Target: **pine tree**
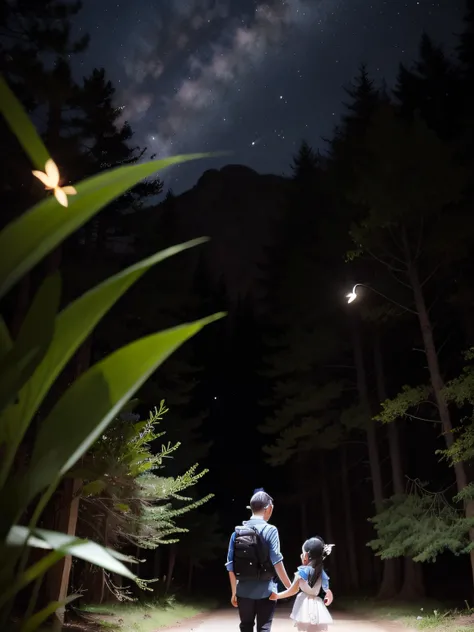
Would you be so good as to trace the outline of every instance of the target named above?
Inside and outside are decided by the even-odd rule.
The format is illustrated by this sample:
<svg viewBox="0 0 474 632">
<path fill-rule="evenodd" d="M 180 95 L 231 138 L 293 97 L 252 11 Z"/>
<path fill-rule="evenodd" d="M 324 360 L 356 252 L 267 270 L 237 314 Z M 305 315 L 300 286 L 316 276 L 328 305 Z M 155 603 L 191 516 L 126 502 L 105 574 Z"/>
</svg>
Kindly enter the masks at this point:
<svg viewBox="0 0 474 632">
<path fill-rule="evenodd" d="M 302 182 L 308 180 L 312 181 L 317 173 L 318 168 L 320 165 L 320 159 L 318 155 L 309 145 L 304 139 L 301 143 L 297 153 L 294 157 L 291 166 L 290 164 L 294 179 L 301 183 Z"/>
<path fill-rule="evenodd" d="M 78 138 L 82 139 L 83 150 L 82 154 L 83 168 L 86 174 L 93 174 L 123 165 L 136 163 L 145 156 L 146 150 L 133 145 L 133 132 L 129 124 L 122 120 L 122 108 L 116 104 L 116 91 L 111 81 L 107 79 L 105 70 L 96 68 L 89 77 L 83 78 L 83 85 L 75 88 L 74 94 L 75 116 L 71 122 L 71 126 Z M 149 198 L 154 198 L 162 192 L 163 185 L 160 179 L 156 178 L 139 184 L 122 196 L 97 216 L 90 225 L 86 226 L 80 234 L 90 248 L 98 252 L 111 245 L 110 240 L 127 234 L 131 237 L 130 233 L 137 221 L 137 212 L 141 211 Z"/>
<path fill-rule="evenodd" d="M 151 414 L 147 421 L 141 421 L 140 416 L 132 413 L 122 413 L 88 453 L 76 475 L 84 482 L 81 491 L 82 502 L 77 529 L 78 537 L 91 537 L 103 544 L 114 548 L 151 549 L 178 541 L 180 534 L 187 532 L 187 528 L 179 523 L 182 516 L 193 511 L 208 501 L 212 495 L 192 500 L 183 496 L 206 474 L 208 470 L 199 471 L 196 463 L 171 477 L 169 465 L 179 451 L 181 445 L 169 441 L 163 444 L 163 436 L 167 434 L 158 428 L 163 417 L 168 411 L 163 404 Z M 102 580 L 99 603 L 103 600 L 106 586 L 110 590 L 113 585 L 105 572 L 100 571 Z M 92 580 L 90 567 L 82 565 L 81 579 L 85 582 Z M 161 448 L 156 450 L 157 441 L 161 443 Z M 77 568 L 75 581 L 79 580 Z"/>
<path fill-rule="evenodd" d="M 464 28 L 459 37 L 459 43 L 457 48 L 458 58 L 461 63 L 464 78 L 471 83 L 472 83 L 474 64 L 474 4 L 473 0 L 465 0 L 466 8 L 464 19 Z"/>
<path fill-rule="evenodd" d="M 427 308 L 427 291 L 441 266 L 448 266 L 464 254 L 461 245 L 471 234 L 467 218 L 460 214 L 459 205 L 467 188 L 468 174 L 456 164 L 452 150 L 445 144 L 418 119 L 411 126 L 398 119 L 393 109 L 387 106 L 380 109 L 367 135 L 367 159 L 359 167 L 357 188 L 352 199 L 366 208 L 367 212 L 352 232 L 353 239 L 360 249 L 380 262 L 393 274 L 401 279 L 411 289 L 414 306 L 412 312 L 418 319 L 427 359 L 432 387 L 448 448 L 453 442 L 451 415 L 442 393 L 444 384 L 434 336 L 432 317 Z M 467 486 L 466 472 L 462 464 L 456 464 L 455 469 L 456 481 L 459 493 Z M 458 236 L 450 239 L 457 244 L 454 251 L 446 247 L 446 236 L 450 230 Z M 466 504 L 467 517 L 472 515 L 474 505 L 469 500 Z M 471 561 L 474 574 L 474 554 Z"/>
<path fill-rule="evenodd" d="M 342 117 L 341 121 L 334 131 L 333 137 L 328 141 L 329 149 L 329 157 L 328 182 L 330 186 L 333 198 L 337 203 L 337 211 L 342 222 L 348 226 L 353 219 L 357 210 L 347 200 L 341 192 L 354 186 L 356 165 L 364 158 L 364 143 L 366 132 L 375 112 L 381 103 L 385 101 L 386 97 L 385 93 L 378 88 L 370 77 L 365 64 L 362 64 L 357 75 L 350 86 L 344 90 L 351 100 L 345 103 L 346 111 Z M 337 231 L 340 236 L 342 231 Z"/>
<path fill-rule="evenodd" d="M 408 120 L 413 120 L 413 116 L 418 112 L 427 125 L 444 139 L 448 140 L 457 137 L 461 131 L 459 111 L 461 92 L 461 86 L 456 68 L 448 59 L 441 46 L 435 44 L 428 35 L 423 34 L 419 49 L 419 59 L 414 65 L 413 69 L 409 70 L 401 63 L 396 87 L 394 93 L 399 103 L 402 115 Z"/>
<path fill-rule="evenodd" d="M 258 430 L 269 439 L 264 449 L 267 461 L 273 466 L 289 463 L 293 484 L 298 490 L 302 533 L 308 528 L 308 505 L 320 504 L 324 518 L 325 537 L 334 537 L 333 509 L 330 501 L 332 481 L 327 477 L 327 466 L 312 474 L 320 479 L 317 491 L 311 482 L 305 486 L 309 471 L 314 471 L 314 462 L 323 463 L 327 452 L 329 463 L 346 434 L 340 422 L 340 410 L 352 402 L 351 396 L 348 403 L 347 370 L 337 368 L 351 363 L 347 327 L 344 311 L 333 295 L 334 283 L 343 278 L 343 242 L 337 232 L 331 197 L 327 187 L 327 175 L 318 158 L 305 142 L 293 160 L 293 195 L 288 204 L 288 214 L 283 224 L 282 241 L 278 246 L 278 259 L 269 293 L 270 305 L 266 326 L 264 365 L 261 372 L 267 384 L 266 400 L 262 404 L 265 420 Z"/>
</svg>

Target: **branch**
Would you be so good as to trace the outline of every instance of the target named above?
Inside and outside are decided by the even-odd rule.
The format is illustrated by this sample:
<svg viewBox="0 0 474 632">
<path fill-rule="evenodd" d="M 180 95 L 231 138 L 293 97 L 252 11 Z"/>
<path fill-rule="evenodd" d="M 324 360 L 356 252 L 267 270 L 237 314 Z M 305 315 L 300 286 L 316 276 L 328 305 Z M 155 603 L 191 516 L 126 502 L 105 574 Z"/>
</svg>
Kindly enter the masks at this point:
<svg viewBox="0 0 474 632">
<path fill-rule="evenodd" d="M 382 265 L 389 269 L 389 270 L 398 272 L 403 273 L 406 271 L 404 270 L 396 267 L 391 264 L 383 259 L 374 254 L 372 251 L 367 248 L 366 249 L 366 250 L 373 259 L 374 259 Z M 400 261 L 397 257 L 394 257 L 390 252 L 389 255 L 397 261 Z M 401 261 L 402 264 L 405 262 Z"/>
<path fill-rule="evenodd" d="M 421 287 L 423 287 L 436 273 L 442 266 L 443 264 L 443 262 L 439 262 L 434 268 L 430 274 L 421 282 Z"/>
</svg>

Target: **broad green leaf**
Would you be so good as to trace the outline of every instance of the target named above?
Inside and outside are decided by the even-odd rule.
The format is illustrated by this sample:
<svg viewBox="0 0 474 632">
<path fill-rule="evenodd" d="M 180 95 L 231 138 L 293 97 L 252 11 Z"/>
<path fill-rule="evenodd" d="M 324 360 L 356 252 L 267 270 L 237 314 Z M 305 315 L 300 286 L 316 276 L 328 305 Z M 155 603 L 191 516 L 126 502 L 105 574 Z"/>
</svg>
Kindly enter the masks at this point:
<svg viewBox="0 0 474 632">
<path fill-rule="evenodd" d="M 0 111 L 3 115 L 7 123 L 35 167 L 40 170 L 44 170 L 45 165 L 50 157 L 48 151 L 21 104 L 10 89 L 4 78 L 0 74 Z"/>
<path fill-rule="evenodd" d="M 43 623 L 58 610 L 80 597 L 80 594 L 74 594 L 61 601 L 53 601 L 32 616 L 25 622 L 21 625 L 20 632 L 33 632 L 37 631 L 42 623 Z"/>
<path fill-rule="evenodd" d="M 201 238 L 171 247 L 137 263 L 111 277 L 87 292 L 64 309 L 56 319 L 54 338 L 45 356 L 28 382 L 19 393 L 19 406 L 10 406 L 5 412 L 2 423 L 5 427 L 5 431 L 10 435 L 15 431 L 17 438 L 17 447 L 21 441 L 33 417 L 51 386 L 73 355 L 87 338 L 104 315 L 123 294 L 149 269 L 155 264 L 183 251 L 205 242 L 207 238 Z M 138 402 L 126 404 L 132 409 Z"/>
<path fill-rule="evenodd" d="M 16 547 L 23 547 L 26 543 L 29 547 L 47 550 L 58 549 L 66 547 L 69 554 L 73 555 L 86 561 L 92 561 L 83 556 L 91 550 L 82 548 L 76 556 L 76 548 L 72 554 L 69 548 L 78 540 L 74 536 L 70 536 L 62 533 L 41 529 L 35 529 L 31 535 L 29 528 L 15 524 L 10 530 L 6 540 L 7 546 Z M 108 548 L 100 547 L 109 555 L 117 560 L 129 563 L 137 563 L 134 559 L 117 551 Z M 84 543 L 89 541 L 80 541 Z"/>
<path fill-rule="evenodd" d="M 46 353 L 53 337 L 55 319 L 60 300 L 61 282 L 59 274 L 54 274 L 45 279 L 35 297 L 22 325 L 17 339 L 13 345 L 0 361 L 0 411 L 8 403 L 18 397 L 20 390 L 32 374 Z M 19 426 L 9 427 L 7 415 L 1 415 L 0 420 L 0 444 L 11 439 L 12 435 L 19 431 Z M 21 406 L 17 403 L 12 406 L 18 415 L 22 414 Z"/>
<path fill-rule="evenodd" d="M 5 227 L 0 234 L 0 298 L 22 277 L 71 234 L 109 203 L 142 180 L 169 166 L 204 157 L 209 154 L 191 154 L 115 168 L 91 177 L 76 185 L 77 195 L 70 197 L 69 208 L 63 208 L 54 197 L 50 196 L 24 213 Z"/>
<path fill-rule="evenodd" d="M 142 338 L 123 347 L 95 365 L 77 379 L 62 396 L 48 416 L 39 427 L 28 472 L 20 483 L 20 495 L 24 494 L 22 502 L 28 502 L 70 469 L 104 431 L 124 405 L 150 376 L 178 347 L 208 324 L 224 316 L 218 314 L 192 323 L 186 324 Z"/>
<path fill-rule="evenodd" d="M 18 363 L 36 348 L 49 347 L 54 331 L 54 325 L 61 294 L 61 278 L 57 273 L 48 277 L 44 280 L 36 294 L 25 318 L 21 326 L 19 334 L 10 351 L 0 363 L 0 372 L 4 366 L 14 362 Z"/>
</svg>

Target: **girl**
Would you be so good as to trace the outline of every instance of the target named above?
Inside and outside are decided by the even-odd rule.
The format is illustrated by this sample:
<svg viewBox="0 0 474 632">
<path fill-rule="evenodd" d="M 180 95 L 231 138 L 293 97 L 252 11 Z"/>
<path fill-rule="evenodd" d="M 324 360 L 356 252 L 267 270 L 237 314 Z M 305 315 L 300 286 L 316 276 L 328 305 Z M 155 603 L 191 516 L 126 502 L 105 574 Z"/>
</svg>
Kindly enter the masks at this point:
<svg viewBox="0 0 474 632">
<path fill-rule="evenodd" d="M 333 598 L 332 593 L 329 589 L 329 579 L 323 568 L 323 561 L 331 552 L 333 545 L 326 545 L 321 537 L 312 537 L 303 544 L 301 559 L 303 565 L 299 567 L 292 585 L 288 590 L 278 593 L 273 593 L 270 599 L 274 600 L 288 598 L 301 591 L 296 598 L 290 618 L 295 621 L 295 627 L 300 631 L 313 632 L 327 630 L 327 624 L 334 622 L 325 605 L 331 605 Z M 326 592 L 324 601 L 318 596 L 321 588 Z"/>
</svg>

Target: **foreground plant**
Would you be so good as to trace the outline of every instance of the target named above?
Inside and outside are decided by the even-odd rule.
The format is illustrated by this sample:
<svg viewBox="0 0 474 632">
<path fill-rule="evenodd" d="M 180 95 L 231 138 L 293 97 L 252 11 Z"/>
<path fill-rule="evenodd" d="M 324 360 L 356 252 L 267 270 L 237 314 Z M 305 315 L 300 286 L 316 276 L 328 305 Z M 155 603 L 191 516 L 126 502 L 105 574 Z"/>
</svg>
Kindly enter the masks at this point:
<svg viewBox="0 0 474 632">
<path fill-rule="evenodd" d="M 12 629 L 10 618 L 16 594 L 27 587 L 32 588 L 26 615 L 16 628 L 21 632 L 32 632 L 38 629 L 49 616 L 73 598 L 51 604 L 35 613 L 39 587 L 44 574 L 65 556 L 71 555 L 133 580 L 138 579 L 125 564 L 131 560 L 122 554 L 74 536 L 38 529 L 38 521 L 61 480 L 86 452 L 133 395 L 160 364 L 184 342 L 221 314 L 152 334 L 126 345 L 91 367 L 69 386 L 37 427 L 30 459 L 24 471 L 16 472 L 13 466 L 19 448 L 37 411 L 55 380 L 107 311 L 148 269 L 160 261 L 206 240 L 198 239 L 160 252 L 120 272 L 90 290 L 60 311 L 61 277 L 56 273 L 46 278 L 40 286 L 16 339 L 12 339 L 4 321 L 0 316 L 0 448 L 2 456 L 0 467 L 0 543 L 2 564 L 0 570 L 0 629 Z M 44 183 L 56 193 L 37 204 L 7 226 L 0 234 L 0 299 L 4 296 L 16 283 L 59 244 L 109 203 L 143 179 L 170 165 L 201 157 L 202 154 L 183 156 L 113 169 L 87 179 L 66 190 L 59 187 L 59 171 L 30 121 L 4 80 L 0 76 L 0 110 L 37 170 L 46 170 Z M 29 547 L 41 548 L 47 553 L 37 562 L 28 566 Z M 31 517 L 27 526 L 18 524 L 28 510 Z M 69 202 L 66 196 L 75 192 Z M 68 208 L 59 206 L 66 201 Z"/>
<path fill-rule="evenodd" d="M 207 475 L 208 469 L 199 470 L 197 463 L 177 477 L 166 476 L 166 462 L 180 446 L 179 442 L 161 444 L 160 450 L 156 450 L 158 440 L 162 440 L 166 432 L 158 430 L 163 417 L 168 411 L 162 400 L 159 408 L 150 413 L 148 420 L 141 420 L 139 415 L 128 411 L 122 413 L 114 420 L 105 433 L 91 448 L 82 462 L 78 471 L 71 470 L 70 474 L 83 482 L 77 532 L 86 537 L 92 534 L 95 539 L 114 548 L 126 546 L 142 549 L 151 549 L 181 541 L 181 535 L 188 532 L 186 526 L 178 526 L 177 521 L 189 512 L 193 512 L 211 499 L 213 493 L 197 499 L 183 494 Z M 129 586 L 116 586 L 109 573 L 93 568 L 94 576 L 100 571 L 101 588 L 96 599 L 94 590 L 100 583 L 95 579 L 91 582 L 90 565 L 75 564 L 74 583 L 87 589 L 87 598 L 97 603 L 102 601 L 107 590 L 118 600 L 130 600 Z"/>
</svg>

